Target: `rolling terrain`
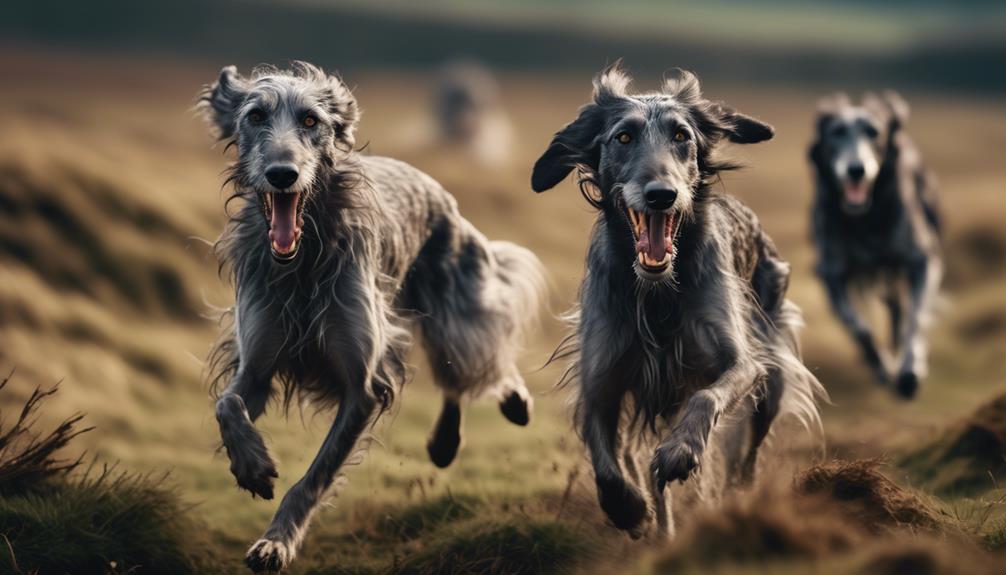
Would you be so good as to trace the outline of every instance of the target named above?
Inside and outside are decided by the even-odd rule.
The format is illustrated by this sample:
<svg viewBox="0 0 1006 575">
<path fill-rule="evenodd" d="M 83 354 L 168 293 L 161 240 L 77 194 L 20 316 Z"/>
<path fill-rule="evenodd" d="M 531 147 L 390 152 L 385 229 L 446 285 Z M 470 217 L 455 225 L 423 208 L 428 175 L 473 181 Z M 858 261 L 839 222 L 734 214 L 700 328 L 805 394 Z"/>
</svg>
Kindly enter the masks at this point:
<svg viewBox="0 0 1006 575">
<path fill-rule="evenodd" d="M 775 125 L 776 140 L 734 152 L 750 167 L 724 177 L 724 187 L 753 207 L 794 269 L 790 297 L 805 310 L 804 358 L 833 396 L 824 413 L 826 447 L 822 453 L 803 434 L 776 438 L 766 460 L 773 463 L 754 493 L 731 497 L 723 510 L 700 513 L 670 548 L 635 541 L 603 524 L 579 441 L 571 429 L 566 391 L 553 389 L 562 366 L 541 367 L 564 330 L 555 318 L 545 322 L 522 362 L 537 405 L 529 428 L 510 426 L 491 402 L 475 403 L 465 417 L 465 447 L 452 467 L 441 472 L 428 463 L 424 445 L 440 404 L 420 359 L 399 404 L 377 427 L 365 460 L 347 469 L 347 484 L 318 515 L 293 573 L 494 573 L 609 572 L 613 564 L 626 572 L 807 573 L 898 573 L 902 561 L 918 561 L 933 573 L 986 572 L 1006 560 L 1006 491 L 1002 487 L 1006 377 L 1006 228 L 1003 104 L 995 100 L 923 93 L 905 94 L 913 108 L 909 128 L 939 180 L 948 228 L 947 302 L 934 331 L 930 377 L 916 401 L 907 404 L 874 384 L 829 310 L 812 270 L 808 216 L 812 190 L 806 158 L 817 94 L 804 89 L 716 82 L 706 85 L 706 93 Z M 222 572 L 240 572 L 244 549 L 266 525 L 277 502 L 256 500 L 236 488 L 220 446 L 201 364 L 218 330 L 212 315 L 231 298 L 209 247 L 225 222 L 221 173 L 228 158 L 190 109 L 200 86 L 216 77 L 216 64 L 15 50 L 0 55 L 0 76 L 18 79 L 0 90 L 0 372 L 17 371 L 0 398 L 0 409 L 18 409 L 36 387 L 63 383 L 41 413 L 41 423 L 53 425 L 79 411 L 95 429 L 74 439 L 66 450 L 137 473 L 164 473 L 199 529 L 191 545 L 205 546 Z M 530 166 L 554 133 L 589 95 L 589 76 L 515 73 L 501 75 L 504 103 L 514 122 L 514 156 L 509 165 L 482 169 L 453 151 L 423 144 L 434 86 L 422 73 L 370 71 L 347 77 L 365 111 L 358 140 L 368 153 L 399 157 L 432 174 L 457 196 L 462 212 L 491 238 L 514 240 L 537 252 L 551 274 L 551 310 L 558 315 L 574 302 L 593 214 L 570 182 L 539 196 L 529 190 Z M 261 424 L 281 467 L 277 490 L 284 492 L 309 464 L 331 418 L 306 406 L 283 415 L 276 406 Z M 642 87 L 654 87 L 658 78 L 639 78 Z"/>
</svg>

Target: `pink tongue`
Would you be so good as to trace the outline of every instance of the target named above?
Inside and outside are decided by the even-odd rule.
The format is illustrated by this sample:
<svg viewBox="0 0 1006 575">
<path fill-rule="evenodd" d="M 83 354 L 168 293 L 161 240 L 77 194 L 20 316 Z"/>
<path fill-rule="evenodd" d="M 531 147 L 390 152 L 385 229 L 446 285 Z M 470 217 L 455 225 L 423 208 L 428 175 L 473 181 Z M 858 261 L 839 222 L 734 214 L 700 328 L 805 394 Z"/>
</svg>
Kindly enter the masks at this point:
<svg viewBox="0 0 1006 575">
<path fill-rule="evenodd" d="M 665 241 L 666 214 L 662 213 L 654 213 L 649 215 L 648 230 L 648 245 L 645 246 L 647 255 L 652 261 L 659 262 L 663 260 L 667 252 L 667 247 Z"/>
<path fill-rule="evenodd" d="M 853 205 L 865 202 L 867 195 L 867 186 L 863 183 L 847 183 L 844 187 L 846 201 Z"/>
<path fill-rule="evenodd" d="M 269 238 L 275 248 L 283 254 L 292 251 L 301 232 L 296 222 L 297 217 L 296 210 L 299 193 L 277 193 L 272 195 L 272 216 L 270 224 Z"/>
</svg>

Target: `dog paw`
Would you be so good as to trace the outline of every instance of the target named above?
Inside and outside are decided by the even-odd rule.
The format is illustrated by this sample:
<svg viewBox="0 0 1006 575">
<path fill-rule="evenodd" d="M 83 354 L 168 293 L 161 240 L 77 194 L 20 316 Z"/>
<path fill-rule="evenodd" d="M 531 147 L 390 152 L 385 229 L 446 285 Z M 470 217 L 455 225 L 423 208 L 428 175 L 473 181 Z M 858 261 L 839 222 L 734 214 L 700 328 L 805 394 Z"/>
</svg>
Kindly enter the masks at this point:
<svg viewBox="0 0 1006 575">
<path fill-rule="evenodd" d="M 439 468 L 446 468 L 453 462 L 460 448 L 462 442 L 461 431 L 461 412 L 456 405 L 447 405 L 439 419 L 437 425 L 427 443 L 427 452 L 432 462 Z"/>
<path fill-rule="evenodd" d="M 230 461 L 230 470 L 237 482 L 238 486 L 249 491 L 253 494 L 268 500 L 273 498 L 273 484 L 278 475 L 275 462 L 271 456 L 263 439 L 251 422 L 242 400 L 237 395 L 229 394 L 220 399 L 217 405 L 217 416 L 224 448 Z"/>
<path fill-rule="evenodd" d="M 242 442 L 232 447 L 226 448 L 231 462 L 230 470 L 236 480 L 239 487 L 247 490 L 254 495 L 270 501 L 274 496 L 274 482 L 278 475 L 277 467 L 260 435 L 251 428 L 251 433 L 245 435 Z"/>
<path fill-rule="evenodd" d="M 658 490 L 662 492 L 668 482 L 676 481 L 685 482 L 699 465 L 701 449 L 684 441 L 673 441 L 668 443 L 661 444 L 656 451 L 651 466 L 651 470 L 656 480 Z"/>
<path fill-rule="evenodd" d="M 281 540 L 260 539 L 253 544 L 246 554 L 245 561 L 248 567 L 255 572 L 278 572 L 289 566 L 295 556 L 296 552 L 292 545 Z"/>
<path fill-rule="evenodd" d="M 431 461 L 439 468 L 446 468 L 453 462 L 460 448 L 461 440 L 460 434 L 454 433 L 435 434 L 427 443 L 427 451 Z"/>
<path fill-rule="evenodd" d="M 917 393 L 920 381 L 918 376 L 914 373 L 910 371 L 906 371 L 899 374 L 897 378 L 895 387 L 899 396 L 907 400 L 913 399 Z"/>
<path fill-rule="evenodd" d="M 501 401 L 499 405 L 501 412 L 508 421 L 520 426 L 525 426 L 529 423 L 531 415 L 531 403 L 529 399 L 525 400 L 518 392 L 514 391 Z"/>
<path fill-rule="evenodd" d="M 232 461 L 231 471 L 235 478 L 238 486 L 263 499 L 270 500 L 274 498 L 274 483 L 279 474 L 274 463 L 267 455 L 266 461 L 258 461 L 252 466 L 236 466 Z"/>
<path fill-rule="evenodd" d="M 600 506 L 616 528 L 626 531 L 635 539 L 642 535 L 641 527 L 647 515 L 647 503 L 637 490 L 623 481 L 598 481 L 598 493 Z"/>
</svg>

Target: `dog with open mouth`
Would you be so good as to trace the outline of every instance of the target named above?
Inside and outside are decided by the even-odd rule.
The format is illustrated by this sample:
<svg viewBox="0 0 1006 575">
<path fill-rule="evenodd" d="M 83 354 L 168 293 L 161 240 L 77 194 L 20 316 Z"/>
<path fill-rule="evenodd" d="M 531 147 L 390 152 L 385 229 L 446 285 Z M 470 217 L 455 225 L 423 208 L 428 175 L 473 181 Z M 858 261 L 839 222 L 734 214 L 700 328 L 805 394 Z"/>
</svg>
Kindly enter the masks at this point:
<svg viewBox="0 0 1006 575">
<path fill-rule="evenodd" d="M 228 179 L 239 203 L 217 245 L 217 252 L 236 289 L 236 300 L 223 334 L 210 357 L 217 423 L 237 486 L 271 500 L 278 468 L 254 422 L 263 414 L 271 397 L 280 394 L 286 408 L 296 397 L 322 409 L 339 406 L 332 425 L 307 473 L 287 491 L 264 535 L 247 551 L 246 562 L 253 571 L 282 571 L 294 560 L 314 511 L 363 434 L 391 404 L 405 380 L 404 357 L 409 348 L 411 326 L 419 330 L 435 383 L 443 394 L 442 411 L 427 445 L 428 456 L 439 468 L 450 465 L 462 444 L 462 400 L 484 394 L 496 399 L 505 418 L 518 425 L 528 425 L 533 402 L 515 362 L 528 328 L 535 325 L 546 288 L 542 266 L 531 252 L 510 242 L 490 241 L 460 215 L 455 199 L 431 177 L 400 161 L 357 153 L 353 148 L 360 112 L 355 98 L 340 78 L 298 61 L 288 70 L 260 66 L 247 78 L 228 66 L 201 95 L 200 105 L 216 135 L 237 151 Z"/>
<path fill-rule="evenodd" d="M 532 188 L 539 193 L 554 187 L 576 169 L 582 195 L 600 211 L 591 237 L 578 308 L 571 316 L 574 330 L 552 357 L 572 360 L 564 380 L 577 382 L 576 426 L 590 453 L 601 508 L 615 526 L 637 536 L 647 532 L 673 534 L 672 493 L 679 490 L 683 497 L 753 480 L 759 447 L 779 415 L 792 414 L 810 425 L 818 421 L 817 401 L 825 396 L 822 386 L 800 361 L 797 333 L 801 312 L 785 298 L 790 270 L 750 209 L 715 187 L 720 172 L 738 167 L 721 156 L 724 143 L 753 144 L 773 137 L 769 125 L 702 97 L 697 77 L 680 69 L 667 78 L 661 90 L 643 94 L 629 92 L 630 77 L 616 64 L 595 77 L 592 101 L 580 109 L 579 116 L 557 133 L 532 170 Z M 684 483 L 667 491 L 667 483 Z"/>
<path fill-rule="evenodd" d="M 809 153 L 816 193 L 812 216 L 814 237 L 818 255 L 817 272 L 825 286 L 833 310 L 848 330 L 878 382 L 891 384 L 901 397 L 913 398 L 927 372 L 927 329 L 932 320 L 943 272 L 940 220 L 934 177 L 924 166 L 921 156 L 904 127 L 909 115 L 908 103 L 894 91 L 880 95 L 868 93 L 857 106 L 844 93 L 826 97 L 819 102 L 815 139 Z M 855 307 L 852 294 L 859 292 L 879 297 L 887 309 L 890 326 L 890 354 L 884 354 L 876 342 L 872 329 Z"/>
</svg>

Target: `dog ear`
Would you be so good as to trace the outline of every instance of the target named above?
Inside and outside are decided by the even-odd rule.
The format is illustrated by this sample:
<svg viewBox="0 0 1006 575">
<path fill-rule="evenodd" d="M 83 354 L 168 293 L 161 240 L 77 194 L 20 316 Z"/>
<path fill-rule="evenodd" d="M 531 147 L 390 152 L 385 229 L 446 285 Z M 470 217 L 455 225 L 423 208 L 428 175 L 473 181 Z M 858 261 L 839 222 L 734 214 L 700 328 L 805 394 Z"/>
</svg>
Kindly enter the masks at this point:
<svg viewBox="0 0 1006 575">
<path fill-rule="evenodd" d="M 721 118 L 728 139 L 732 142 L 740 144 L 753 144 L 772 139 L 774 135 L 774 128 L 768 124 L 752 117 L 729 109 Z"/>
<path fill-rule="evenodd" d="M 355 133 L 360 119 L 361 113 L 357 100 L 348 87 L 338 75 L 328 75 L 330 95 L 329 112 L 332 116 L 336 131 L 339 138 L 348 143 L 351 149 L 355 144 Z"/>
<path fill-rule="evenodd" d="M 221 70 L 218 80 L 211 85 L 204 87 L 196 107 L 201 110 L 213 133 L 219 139 L 224 140 L 232 137 L 236 129 L 237 111 L 247 95 L 249 86 L 247 80 L 239 75 L 235 66 L 227 66 Z"/>
<path fill-rule="evenodd" d="M 900 94 L 892 90 L 886 90 L 882 96 L 884 101 L 887 105 L 892 115 L 892 129 L 904 127 L 910 115 L 910 108 L 908 104 Z"/>
<path fill-rule="evenodd" d="M 589 104 L 581 109 L 578 118 L 556 133 L 547 149 L 534 165 L 531 179 L 532 189 L 539 193 L 550 189 L 565 179 L 575 167 L 582 166 L 593 171 L 598 170 L 600 150 L 597 139 L 602 127 L 602 113 L 598 104 Z"/>
<path fill-rule="evenodd" d="M 886 119 L 890 135 L 894 134 L 907 122 L 910 112 L 907 102 L 896 92 L 889 90 L 880 95 L 870 92 L 863 95 L 863 106 L 880 119 Z"/>
<path fill-rule="evenodd" d="M 603 127 L 604 114 L 603 109 L 626 96 L 632 77 L 623 69 L 621 58 L 606 67 L 593 78 L 592 103 L 581 108 L 577 119 L 566 126 L 554 136 L 547 150 L 535 163 L 532 174 L 532 189 L 539 193 L 550 189 L 567 177 L 572 170 L 578 166 L 594 172 L 598 171 L 600 158 L 600 146 L 597 139 Z"/>
<path fill-rule="evenodd" d="M 836 93 L 819 99 L 817 105 L 817 114 L 816 125 L 818 136 L 821 137 L 828 125 L 838 114 L 841 109 L 852 105 L 850 98 L 845 92 L 838 92 Z"/>
</svg>

